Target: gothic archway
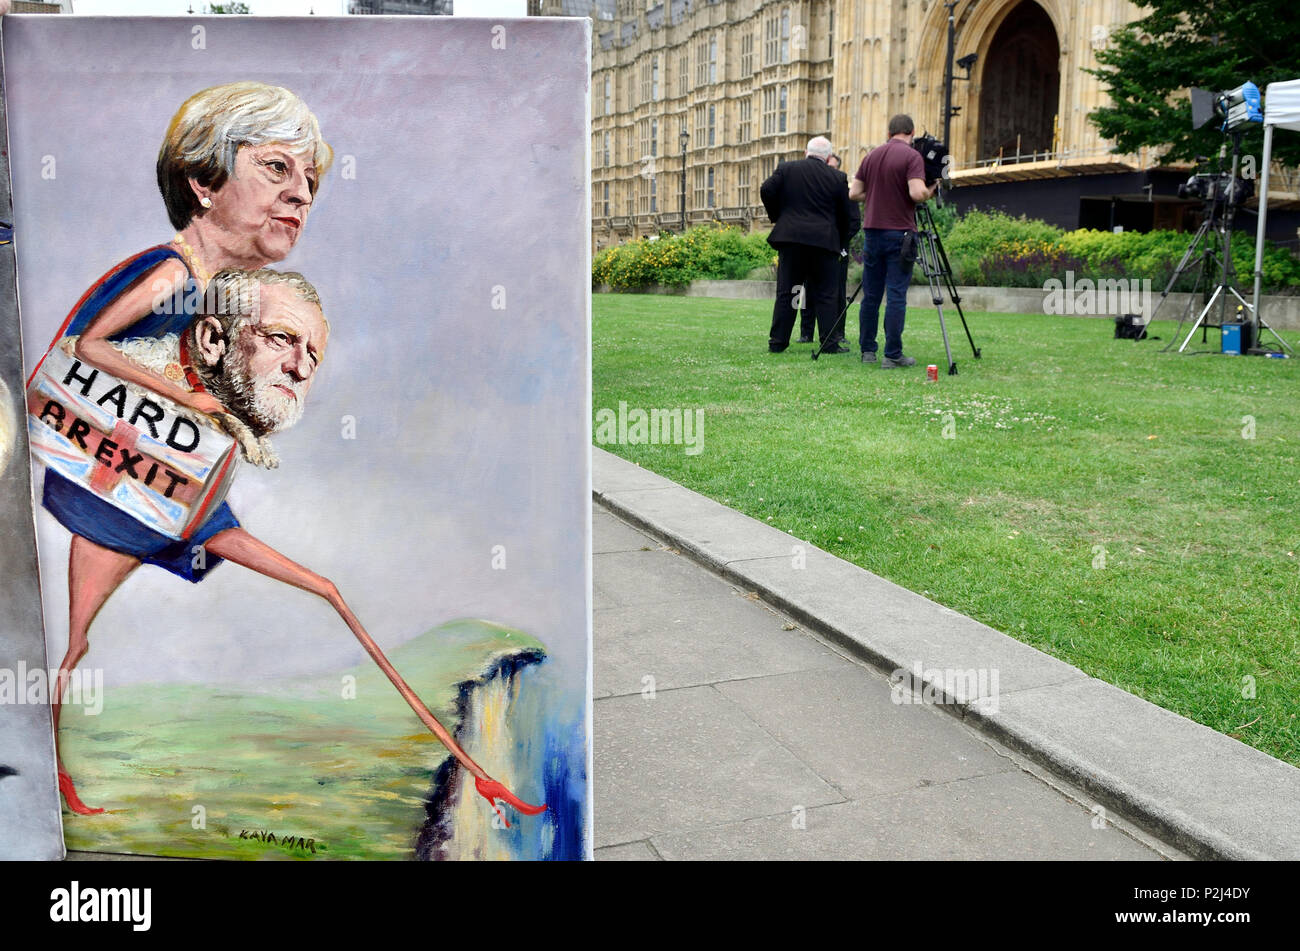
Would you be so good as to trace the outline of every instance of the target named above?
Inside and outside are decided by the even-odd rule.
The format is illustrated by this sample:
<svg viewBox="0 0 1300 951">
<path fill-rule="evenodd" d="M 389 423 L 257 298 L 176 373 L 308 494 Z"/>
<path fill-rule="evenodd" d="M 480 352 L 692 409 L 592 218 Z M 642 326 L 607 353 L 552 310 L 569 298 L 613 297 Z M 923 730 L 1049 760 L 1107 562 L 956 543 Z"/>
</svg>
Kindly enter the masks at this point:
<svg viewBox="0 0 1300 951">
<path fill-rule="evenodd" d="M 1052 149 L 1060 86 L 1060 45 L 1054 24 L 1042 7 L 1032 0 L 1024 0 L 1002 20 L 989 46 L 982 69 L 979 108 L 979 158 L 984 160 L 1021 153 L 1046 152 Z"/>
</svg>

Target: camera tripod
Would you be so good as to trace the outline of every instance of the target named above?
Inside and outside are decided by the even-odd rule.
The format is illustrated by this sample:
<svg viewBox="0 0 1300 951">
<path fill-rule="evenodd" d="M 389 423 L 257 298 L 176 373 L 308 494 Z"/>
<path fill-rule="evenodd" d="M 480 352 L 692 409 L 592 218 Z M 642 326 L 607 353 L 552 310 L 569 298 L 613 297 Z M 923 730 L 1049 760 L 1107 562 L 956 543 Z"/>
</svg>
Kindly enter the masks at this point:
<svg viewBox="0 0 1300 951">
<path fill-rule="evenodd" d="M 1202 328 L 1202 343 L 1206 343 L 1208 330 L 1211 326 L 1221 328 L 1227 323 L 1229 295 L 1237 297 L 1239 308 L 1252 328 L 1250 344 L 1258 344 L 1265 329 L 1289 352 L 1292 348 L 1256 314 L 1253 307 L 1234 286 L 1235 269 L 1231 256 L 1232 225 L 1237 203 L 1233 201 L 1241 152 L 1241 132 L 1233 132 L 1231 172 L 1222 198 L 1218 195 L 1223 167 L 1221 154 L 1218 174 L 1209 197 L 1204 203 L 1205 217 L 1166 286 L 1145 324 L 1150 325 L 1179 278 L 1193 267 L 1198 256 L 1197 249 L 1204 243 L 1200 256 L 1200 271 L 1187 306 L 1179 320 L 1179 325 L 1170 342 L 1161 350 L 1166 353 L 1177 339 L 1190 312 L 1196 293 L 1203 293 L 1202 286 L 1212 272 L 1220 274 L 1220 279 L 1176 352 L 1184 352 L 1198 328 Z M 1220 308 L 1218 324 L 1211 324 L 1206 320 L 1217 302 Z M 1243 354 L 1248 345 L 1243 341 Z"/>
<path fill-rule="evenodd" d="M 946 286 L 949 297 L 956 309 L 976 360 L 981 358 L 981 350 L 975 344 L 961 307 L 960 298 L 954 283 L 951 267 L 934 222 L 933 214 L 927 203 L 917 205 L 917 260 L 928 283 L 933 303 L 937 310 L 948 366 L 948 375 L 958 374 L 957 366 L 953 358 L 944 319 L 942 290 Z"/>
<path fill-rule="evenodd" d="M 975 359 L 981 359 L 981 350 L 975 344 L 962 310 L 959 295 L 954 284 L 951 267 L 934 222 L 930 208 L 925 203 L 917 205 L 916 256 L 915 263 L 920 264 L 929 286 L 933 303 L 937 310 L 948 366 L 948 375 L 956 375 L 958 371 L 952 354 L 944 317 L 942 289 L 946 286 L 949 296 L 959 315 Z M 863 288 L 861 279 L 834 324 L 828 339 L 833 341 L 843 325 L 847 311 Z M 827 342 L 823 342 L 812 354 L 812 360 L 817 360 Z"/>
<path fill-rule="evenodd" d="M 1224 231 L 1215 206 L 1217 202 L 1212 199 L 1207 204 L 1207 214 L 1170 278 L 1147 322 L 1148 326 L 1152 323 L 1177 281 L 1199 263 L 1200 269 L 1186 308 L 1179 319 L 1179 326 L 1170 342 L 1161 351 L 1168 352 L 1180 338 L 1182 326 L 1189 317 L 1196 295 L 1203 292 L 1203 285 L 1208 283 L 1208 275 L 1221 272 L 1227 275 L 1215 287 L 1178 349 L 1180 353 L 1184 352 L 1196 330 L 1201 327 L 1203 333 L 1202 342 L 1206 342 L 1208 330 L 1211 326 L 1222 327 L 1228 295 L 1236 296 L 1239 302 L 1249 309 L 1249 305 L 1231 283 L 1232 269 L 1230 254 L 1230 238 Z M 1207 319 L 1221 297 L 1222 301 L 1219 324 L 1210 324 Z"/>
</svg>

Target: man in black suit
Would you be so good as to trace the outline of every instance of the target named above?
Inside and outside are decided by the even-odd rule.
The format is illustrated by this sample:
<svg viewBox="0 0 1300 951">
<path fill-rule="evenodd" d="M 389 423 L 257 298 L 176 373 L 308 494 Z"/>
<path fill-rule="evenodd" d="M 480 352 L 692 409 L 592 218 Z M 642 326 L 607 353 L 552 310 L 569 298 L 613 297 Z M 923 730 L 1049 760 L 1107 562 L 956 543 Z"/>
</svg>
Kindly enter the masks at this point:
<svg viewBox="0 0 1300 951">
<path fill-rule="evenodd" d="M 838 267 L 841 249 L 847 247 L 852 237 L 851 212 L 846 175 L 826 164 L 831 152 L 831 142 L 821 135 L 809 141 L 805 159 L 781 163 L 760 188 L 761 200 L 774 227 L 767 240 L 778 251 L 777 292 L 769 341 L 769 351 L 778 353 L 788 348 L 795 318 L 795 308 L 802 297 L 802 305 L 813 310 L 825 353 L 848 353 L 848 348 L 828 338 L 839 309 L 835 304 L 838 285 Z"/>
<path fill-rule="evenodd" d="M 840 319 L 839 315 L 847 308 L 847 283 L 850 258 L 847 244 L 841 251 L 839 262 L 839 293 L 836 305 L 836 317 L 832 318 L 833 328 L 833 343 L 844 344 L 846 319 Z M 810 343 L 813 339 L 814 314 L 806 307 L 801 314 L 801 333 L 798 343 Z M 861 210 L 857 202 L 850 200 L 850 238 L 854 237 L 861 228 Z M 832 153 L 826 162 L 832 169 L 841 170 L 842 162 L 838 155 Z"/>
</svg>

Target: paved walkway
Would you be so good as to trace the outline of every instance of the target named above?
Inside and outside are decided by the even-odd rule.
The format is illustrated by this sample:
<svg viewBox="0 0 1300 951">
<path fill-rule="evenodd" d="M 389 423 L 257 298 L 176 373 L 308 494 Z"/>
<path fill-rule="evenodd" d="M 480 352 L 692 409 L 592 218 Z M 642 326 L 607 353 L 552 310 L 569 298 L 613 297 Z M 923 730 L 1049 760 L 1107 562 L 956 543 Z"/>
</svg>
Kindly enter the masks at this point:
<svg viewBox="0 0 1300 951">
<path fill-rule="evenodd" d="M 1088 798 L 1053 779 L 1049 785 L 1032 766 L 932 704 L 895 704 L 886 675 L 846 657 L 767 605 L 596 505 L 594 511 L 594 672 L 595 856 L 602 860 L 718 859 L 1152 859 L 1183 857 L 1113 815 L 1095 816 Z"/>
</svg>

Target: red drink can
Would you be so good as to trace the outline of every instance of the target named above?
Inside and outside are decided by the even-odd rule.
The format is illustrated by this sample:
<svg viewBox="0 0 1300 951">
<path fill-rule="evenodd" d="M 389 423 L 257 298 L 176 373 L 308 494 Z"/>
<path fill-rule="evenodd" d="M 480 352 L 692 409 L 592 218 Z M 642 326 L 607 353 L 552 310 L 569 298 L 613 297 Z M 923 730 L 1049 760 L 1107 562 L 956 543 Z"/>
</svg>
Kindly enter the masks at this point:
<svg viewBox="0 0 1300 951">
<path fill-rule="evenodd" d="M 927 374 L 927 378 L 929 382 L 937 382 L 938 378 L 938 369 L 937 365 L 928 365 L 926 370 Z"/>
</svg>

